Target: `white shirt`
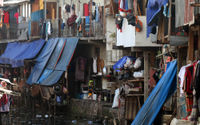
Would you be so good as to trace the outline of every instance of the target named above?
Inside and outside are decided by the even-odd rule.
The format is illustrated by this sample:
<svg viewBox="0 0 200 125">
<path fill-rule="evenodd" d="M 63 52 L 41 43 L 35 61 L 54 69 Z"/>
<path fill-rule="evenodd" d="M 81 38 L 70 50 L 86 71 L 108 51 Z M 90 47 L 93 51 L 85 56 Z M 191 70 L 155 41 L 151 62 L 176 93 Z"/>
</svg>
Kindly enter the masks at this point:
<svg viewBox="0 0 200 125">
<path fill-rule="evenodd" d="M 186 67 L 190 66 L 192 64 L 188 64 L 188 65 L 181 67 L 180 71 L 179 71 L 178 75 L 180 82 L 180 95 L 182 98 L 183 93 L 184 95 L 183 86 L 184 80 L 186 69 Z"/>
</svg>

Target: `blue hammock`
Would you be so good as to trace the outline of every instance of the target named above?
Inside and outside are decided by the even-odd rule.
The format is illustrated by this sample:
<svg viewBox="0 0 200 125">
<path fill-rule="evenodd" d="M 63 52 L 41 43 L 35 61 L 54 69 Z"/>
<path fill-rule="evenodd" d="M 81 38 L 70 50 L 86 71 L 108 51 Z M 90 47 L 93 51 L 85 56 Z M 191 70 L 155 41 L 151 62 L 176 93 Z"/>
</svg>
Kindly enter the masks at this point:
<svg viewBox="0 0 200 125">
<path fill-rule="evenodd" d="M 152 124 L 154 121 L 160 110 L 167 99 L 168 98 L 176 91 L 176 81 L 177 65 L 177 61 L 173 61 L 173 62 L 168 63 L 167 70 L 162 77 L 147 99 L 142 107 L 135 118 L 131 125 L 152 125 Z"/>
</svg>

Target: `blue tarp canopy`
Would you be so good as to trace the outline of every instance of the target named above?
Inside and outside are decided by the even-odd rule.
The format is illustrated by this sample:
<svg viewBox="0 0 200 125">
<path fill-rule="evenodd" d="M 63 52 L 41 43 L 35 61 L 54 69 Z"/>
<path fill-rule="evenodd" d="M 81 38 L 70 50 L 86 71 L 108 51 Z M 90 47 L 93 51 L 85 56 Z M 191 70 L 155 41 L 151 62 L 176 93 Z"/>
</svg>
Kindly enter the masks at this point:
<svg viewBox="0 0 200 125">
<path fill-rule="evenodd" d="M 149 96 L 140 110 L 131 125 L 152 125 L 155 119 L 158 114 L 164 103 L 167 99 L 168 98 L 176 91 L 176 81 L 177 65 L 177 61 L 173 61 L 173 62 L 168 63 L 167 70 L 159 81 L 158 83 Z"/>
<path fill-rule="evenodd" d="M 57 38 L 55 39 L 50 39 L 45 46 L 43 50 L 40 54 L 37 59 L 37 62 L 32 72 L 27 81 L 28 84 L 37 84 L 49 86 L 54 84 L 57 83 L 60 78 L 65 71 L 66 71 L 67 67 L 68 66 L 73 55 L 75 49 L 78 42 L 78 38 Z"/>
<path fill-rule="evenodd" d="M 39 39 L 41 40 L 37 40 L 32 42 L 26 42 L 24 43 L 20 42 L 16 42 L 8 43 L 8 44 L 5 51 L 0 57 L 0 63 L 3 64 L 8 64 L 12 65 L 13 68 L 18 67 L 24 66 L 24 60 L 27 59 L 32 59 L 39 53 L 45 42 L 43 39 Z"/>
</svg>

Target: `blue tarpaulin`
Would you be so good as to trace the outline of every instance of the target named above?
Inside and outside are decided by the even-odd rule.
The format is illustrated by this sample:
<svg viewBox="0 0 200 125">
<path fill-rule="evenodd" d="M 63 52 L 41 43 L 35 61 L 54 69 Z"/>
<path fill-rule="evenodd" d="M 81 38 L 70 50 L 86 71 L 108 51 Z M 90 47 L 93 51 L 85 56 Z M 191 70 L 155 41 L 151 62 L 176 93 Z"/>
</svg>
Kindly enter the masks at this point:
<svg viewBox="0 0 200 125">
<path fill-rule="evenodd" d="M 41 75 L 43 71 L 44 70 L 47 63 L 55 48 L 58 42 L 58 38 L 54 39 L 54 38 L 47 41 L 49 42 L 47 42 L 42 50 L 36 59 L 36 63 L 33 69 L 33 70 L 30 75 L 27 81 L 28 85 L 29 84 L 37 83 L 37 82 Z"/>
<path fill-rule="evenodd" d="M 31 59 L 35 57 L 39 52 L 43 46 L 45 42 L 43 39 L 39 39 L 41 40 L 37 40 L 32 42 L 21 43 L 23 42 L 18 42 L 8 43 L 8 44 L 5 51 L 0 57 L 0 63 L 3 64 L 9 64 L 13 66 L 11 67 L 19 67 L 24 66 L 24 60 L 27 59 Z"/>
<path fill-rule="evenodd" d="M 54 84 L 57 83 L 60 78 L 64 72 L 65 70 L 66 72 L 67 66 L 68 66 L 73 55 L 75 49 L 78 42 L 78 38 L 59 38 L 55 48 L 50 56 L 48 60 L 48 63 L 42 68 L 39 69 L 43 69 L 39 76 L 37 74 L 37 70 L 35 71 L 36 73 L 32 72 L 27 82 L 27 83 L 32 84 L 37 84 L 49 86 Z M 34 78 L 34 82 L 30 80 L 32 79 Z M 37 76 L 36 79 L 34 77 Z"/>
<path fill-rule="evenodd" d="M 159 81 L 156 86 L 151 93 L 138 113 L 131 125 L 152 125 L 155 119 L 158 114 L 164 103 L 167 99 L 168 98 L 176 91 L 176 81 L 177 65 L 177 61 L 173 61 L 173 62 L 168 63 L 167 70 Z"/>
<path fill-rule="evenodd" d="M 126 63 L 126 62 L 129 57 L 130 60 L 135 61 L 135 58 L 130 56 L 125 56 L 123 57 L 113 65 L 113 69 L 118 71 L 119 70 L 123 68 L 125 63 Z"/>
<path fill-rule="evenodd" d="M 31 13 L 31 21 L 37 21 L 38 22 L 42 19 L 44 19 L 44 10 L 41 10 Z"/>
</svg>

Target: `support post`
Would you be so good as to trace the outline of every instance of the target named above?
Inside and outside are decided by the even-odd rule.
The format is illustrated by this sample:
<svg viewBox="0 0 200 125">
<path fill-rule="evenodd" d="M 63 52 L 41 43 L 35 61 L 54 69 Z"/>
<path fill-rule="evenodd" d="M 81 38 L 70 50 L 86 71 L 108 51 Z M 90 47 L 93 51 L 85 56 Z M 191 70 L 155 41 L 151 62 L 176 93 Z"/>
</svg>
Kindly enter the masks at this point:
<svg viewBox="0 0 200 125">
<path fill-rule="evenodd" d="M 44 0 L 44 18 L 45 22 L 47 17 L 46 16 L 47 11 L 45 10 L 47 9 L 46 2 L 47 4 L 46 0 Z"/>
<path fill-rule="evenodd" d="M 148 51 L 144 51 L 143 53 L 144 59 L 144 102 L 148 97 L 148 88 L 149 74 L 149 52 Z"/>
<path fill-rule="evenodd" d="M 56 31 L 56 35 L 58 38 L 59 34 L 59 1 L 61 0 L 57 0 L 56 13 L 56 26 L 57 24 L 56 29 L 57 27 Z"/>
</svg>

